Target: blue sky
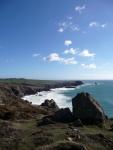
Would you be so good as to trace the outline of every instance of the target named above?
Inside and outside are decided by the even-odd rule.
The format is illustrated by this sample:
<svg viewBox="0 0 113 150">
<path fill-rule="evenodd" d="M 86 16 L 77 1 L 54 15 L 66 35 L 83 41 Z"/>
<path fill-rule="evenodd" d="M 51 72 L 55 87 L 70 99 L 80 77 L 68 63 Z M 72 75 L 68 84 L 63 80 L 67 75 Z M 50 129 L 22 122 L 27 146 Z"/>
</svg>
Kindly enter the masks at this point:
<svg viewBox="0 0 113 150">
<path fill-rule="evenodd" d="M 100 0 L 96 1 L 92 0 L 29 0 L 0 0 L 0 78 L 18 78 L 43 79 L 67 79 L 71 80 L 86 79 L 113 79 L 113 0 Z"/>
</svg>

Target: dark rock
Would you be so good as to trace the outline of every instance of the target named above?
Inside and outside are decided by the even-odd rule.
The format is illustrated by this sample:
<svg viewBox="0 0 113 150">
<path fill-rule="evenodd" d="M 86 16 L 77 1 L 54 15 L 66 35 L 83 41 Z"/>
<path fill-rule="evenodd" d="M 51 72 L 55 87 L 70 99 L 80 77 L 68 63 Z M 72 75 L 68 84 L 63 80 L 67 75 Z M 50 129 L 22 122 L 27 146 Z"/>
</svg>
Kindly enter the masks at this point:
<svg viewBox="0 0 113 150">
<path fill-rule="evenodd" d="M 83 85 L 83 82 L 81 81 L 77 81 L 72 85 L 74 86 Z"/>
<path fill-rule="evenodd" d="M 37 92 L 35 90 L 29 87 L 25 86 L 21 86 L 22 90 L 25 96 L 26 95 L 35 94 Z"/>
<path fill-rule="evenodd" d="M 78 127 L 83 127 L 83 125 L 80 119 L 79 119 L 72 123 L 73 126 Z"/>
<path fill-rule="evenodd" d="M 90 94 L 82 92 L 83 93 L 78 93 L 72 100 L 73 110 L 73 114 L 75 118 L 76 119 L 80 119 L 83 123 L 87 123 L 88 124 L 104 122 L 106 119 L 104 112 L 102 108 L 94 98 L 93 97 L 92 98 Z"/>
<path fill-rule="evenodd" d="M 14 94 L 14 95 L 18 96 L 19 94 L 19 92 L 16 88 L 12 87 L 11 88 L 11 89 Z"/>
<path fill-rule="evenodd" d="M 9 120 L 14 119 L 14 112 L 12 111 L 7 111 L 2 118 L 4 120 Z"/>
<path fill-rule="evenodd" d="M 73 120 L 73 116 L 72 113 L 69 108 L 62 108 L 58 110 L 52 117 L 53 120 L 61 122 L 69 122 Z"/>
<path fill-rule="evenodd" d="M 59 110 L 59 108 L 55 101 L 53 99 L 49 100 L 45 99 L 47 100 L 43 101 L 45 102 L 40 105 L 47 108 L 53 108 L 51 109 Z"/>
<path fill-rule="evenodd" d="M 104 135 L 101 133 L 99 133 L 99 137 L 103 139 L 106 139 Z"/>
</svg>

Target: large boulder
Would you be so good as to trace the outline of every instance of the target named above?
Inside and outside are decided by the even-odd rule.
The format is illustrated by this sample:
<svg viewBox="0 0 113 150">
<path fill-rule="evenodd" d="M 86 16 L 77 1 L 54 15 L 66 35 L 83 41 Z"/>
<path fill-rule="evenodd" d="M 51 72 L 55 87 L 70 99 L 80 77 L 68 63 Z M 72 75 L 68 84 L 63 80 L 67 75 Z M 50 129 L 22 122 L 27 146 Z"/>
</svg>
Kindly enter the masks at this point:
<svg viewBox="0 0 113 150">
<path fill-rule="evenodd" d="M 82 92 L 83 93 L 78 93 L 72 100 L 73 112 L 73 116 L 74 114 L 75 119 L 79 119 L 83 122 L 88 124 L 91 123 L 100 123 L 105 121 L 106 119 L 104 112 L 102 108 L 99 104 L 90 94 Z"/>
<path fill-rule="evenodd" d="M 57 111 L 52 117 L 52 121 L 53 120 L 57 122 L 69 122 L 73 121 L 73 117 L 72 113 L 68 107 L 66 108 L 62 108 Z"/>
</svg>

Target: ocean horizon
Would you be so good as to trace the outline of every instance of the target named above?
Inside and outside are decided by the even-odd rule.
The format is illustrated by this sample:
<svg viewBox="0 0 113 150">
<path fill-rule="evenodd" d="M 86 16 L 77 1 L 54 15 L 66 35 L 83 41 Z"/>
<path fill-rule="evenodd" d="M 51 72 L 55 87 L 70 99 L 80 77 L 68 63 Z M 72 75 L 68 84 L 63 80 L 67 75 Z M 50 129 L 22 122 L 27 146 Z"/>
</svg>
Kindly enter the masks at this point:
<svg viewBox="0 0 113 150">
<path fill-rule="evenodd" d="M 64 108 L 69 107 L 72 112 L 72 98 L 76 96 L 78 93 L 85 92 L 89 93 L 101 106 L 103 109 L 106 115 L 110 118 L 112 118 L 113 116 L 113 80 L 80 80 L 85 84 L 76 87 L 74 88 L 68 88 L 62 87 L 64 88 L 58 88 L 52 89 L 49 91 L 43 91 L 39 92 L 34 95 L 31 95 L 25 96 L 21 99 L 27 100 L 31 102 L 33 103 L 31 104 L 35 104 L 39 105 L 45 101 L 45 99 L 49 99 L 48 100 L 52 99 L 56 102 L 59 107 L 60 108 Z"/>
</svg>

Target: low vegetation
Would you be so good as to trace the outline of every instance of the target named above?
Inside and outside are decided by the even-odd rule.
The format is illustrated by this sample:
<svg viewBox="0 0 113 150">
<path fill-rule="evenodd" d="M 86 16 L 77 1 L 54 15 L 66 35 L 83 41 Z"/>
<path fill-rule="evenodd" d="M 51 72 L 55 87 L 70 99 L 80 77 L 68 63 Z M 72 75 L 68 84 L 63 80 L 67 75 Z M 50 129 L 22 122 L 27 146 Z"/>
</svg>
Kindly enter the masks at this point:
<svg viewBox="0 0 113 150">
<path fill-rule="evenodd" d="M 50 117 L 53 113 L 54 115 L 54 110 L 48 110 L 41 106 L 36 105 L 32 105 L 30 102 L 22 100 L 20 97 L 15 95 L 11 89 L 12 85 L 16 90 L 16 86 L 18 89 L 18 85 L 26 82 L 26 79 L 19 79 L 17 82 L 17 79 L 10 79 L 11 80 L 5 79 L 7 80 L 0 80 L 0 135 L 0 150 L 113 150 L 113 119 L 109 119 L 104 123 L 99 124 L 95 125 L 83 125 L 83 127 L 79 127 L 73 126 L 72 122 L 65 123 L 61 122 L 55 122 L 53 123 L 51 122 L 47 124 L 43 124 L 39 125 L 39 124 L 43 117 Z M 26 84 L 30 84 L 31 81 L 30 81 Z M 34 84 L 33 81 L 32 84 Z"/>
</svg>

